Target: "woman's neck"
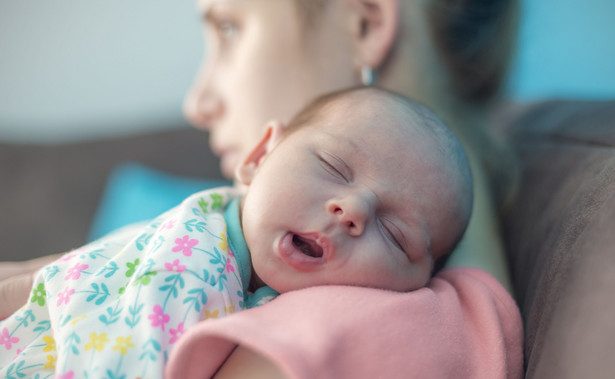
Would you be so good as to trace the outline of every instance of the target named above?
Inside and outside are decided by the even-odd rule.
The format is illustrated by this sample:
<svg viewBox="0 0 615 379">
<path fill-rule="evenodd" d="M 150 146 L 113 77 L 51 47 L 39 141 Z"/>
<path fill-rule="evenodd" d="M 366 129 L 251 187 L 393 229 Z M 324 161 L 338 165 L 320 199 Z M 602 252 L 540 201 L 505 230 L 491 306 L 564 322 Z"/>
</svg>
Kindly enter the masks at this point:
<svg viewBox="0 0 615 379">
<path fill-rule="evenodd" d="M 444 106 L 437 110 L 450 127 L 458 136 L 464 146 L 472 167 L 473 171 L 480 170 L 485 174 L 489 187 L 489 191 L 496 206 L 501 207 L 505 205 L 514 193 L 518 172 L 517 162 L 511 147 L 502 135 L 494 117 L 496 104 L 494 100 L 491 104 L 475 105 L 457 102 L 456 104 L 441 102 Z"/>
</svg>

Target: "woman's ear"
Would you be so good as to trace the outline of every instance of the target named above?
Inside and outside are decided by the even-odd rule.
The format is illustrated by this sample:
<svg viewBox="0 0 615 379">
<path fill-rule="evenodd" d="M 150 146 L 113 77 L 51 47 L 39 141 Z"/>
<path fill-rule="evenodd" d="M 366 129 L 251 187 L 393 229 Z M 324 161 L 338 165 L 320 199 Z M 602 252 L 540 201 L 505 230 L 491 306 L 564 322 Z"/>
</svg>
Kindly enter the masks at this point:
<svg viewBox="0 0 615 379">
<path fill-rule="evenodd" d="M 251 183 L 258 168 L 262 163 L 266 155 L 269 154 L 281 139 L 285 129 L 285 125 L 279 121 L 271 121 L 266 125 L 264 134 L 242 163 L 237 167 L 235 175 L 238 182 L 244 185 L 248 185 Z"/>
<path fill-rule="evenodd" d="M 398 33 L 399 23 L 399 7 L 398 0 L 348 0 L 354 14 L 352 21 L 352 30 L 357 47 L 357 64 L 358 68 L 367 66 L 372 69 L 376 70 L 384 63 L 392 48 Z"/>
</svg>

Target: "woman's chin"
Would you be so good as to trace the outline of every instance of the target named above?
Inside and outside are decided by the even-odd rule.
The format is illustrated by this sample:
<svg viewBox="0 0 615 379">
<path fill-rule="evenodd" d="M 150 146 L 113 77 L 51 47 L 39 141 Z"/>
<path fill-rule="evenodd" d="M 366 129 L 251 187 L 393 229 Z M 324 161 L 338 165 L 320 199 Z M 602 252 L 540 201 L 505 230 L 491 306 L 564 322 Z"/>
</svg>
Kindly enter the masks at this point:
<svg viewBox="0 0 615 379">
<path fill-rule="evenodd" d="M 220 159 L 220 166 L 222 174 L 227 178 L 232 179 L 235 175 L 235 169 L 239 163 L 238 158 L 238 154 L 229 152 L 222 155 Z"/>
</svg>

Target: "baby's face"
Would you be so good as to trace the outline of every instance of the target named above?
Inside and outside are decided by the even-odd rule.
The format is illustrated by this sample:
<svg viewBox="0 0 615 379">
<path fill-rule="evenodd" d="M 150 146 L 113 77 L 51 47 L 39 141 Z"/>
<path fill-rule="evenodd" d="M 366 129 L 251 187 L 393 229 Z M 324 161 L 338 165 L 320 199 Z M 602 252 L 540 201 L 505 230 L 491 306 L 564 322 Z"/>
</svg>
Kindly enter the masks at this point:
<svg viewBox="0 0 615 379">
<path fill-rule="evenodd" d="M 424 286 L 429 279 L 433 264 L 430 248 L 432 223 L 429 217 L 432 195 L 440 184 L 432 173 L 439 171 L 431 157 L 433 149 L 425 137 L 407 127 L 399 127 L 400 117 L 377 117 L 361 109 L 330 116 L 319 125 L 302 128 L 287 137 L 259 162 L 242 203 L 242 224 L 256 275 L 263 282 L 280 292 L 327 284 L 353 285 L 407 291 Z"/>
</svg>

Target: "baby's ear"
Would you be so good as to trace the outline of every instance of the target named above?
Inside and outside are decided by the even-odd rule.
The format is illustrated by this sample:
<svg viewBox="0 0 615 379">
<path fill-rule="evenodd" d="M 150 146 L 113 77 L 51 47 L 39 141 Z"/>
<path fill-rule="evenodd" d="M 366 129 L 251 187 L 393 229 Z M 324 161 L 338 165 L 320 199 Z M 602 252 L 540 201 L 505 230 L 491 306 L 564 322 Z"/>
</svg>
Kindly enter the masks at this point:
<svg viewBox="0 0 615 379">
<path fill-rule="evenodd" d="M 265 156 L 270 153 L 281 140 L 285 130 L 285 125 L 281 122 L 276 120 L 268 123 L 265 128 L 265 132 L 261 139 L 251 151 L 243 162 L 236 168 L 236 178 L 238 182 L 245 185 L 249 185 L 251 183 L 258 168 L 262 163 Z"/>
</svg>

